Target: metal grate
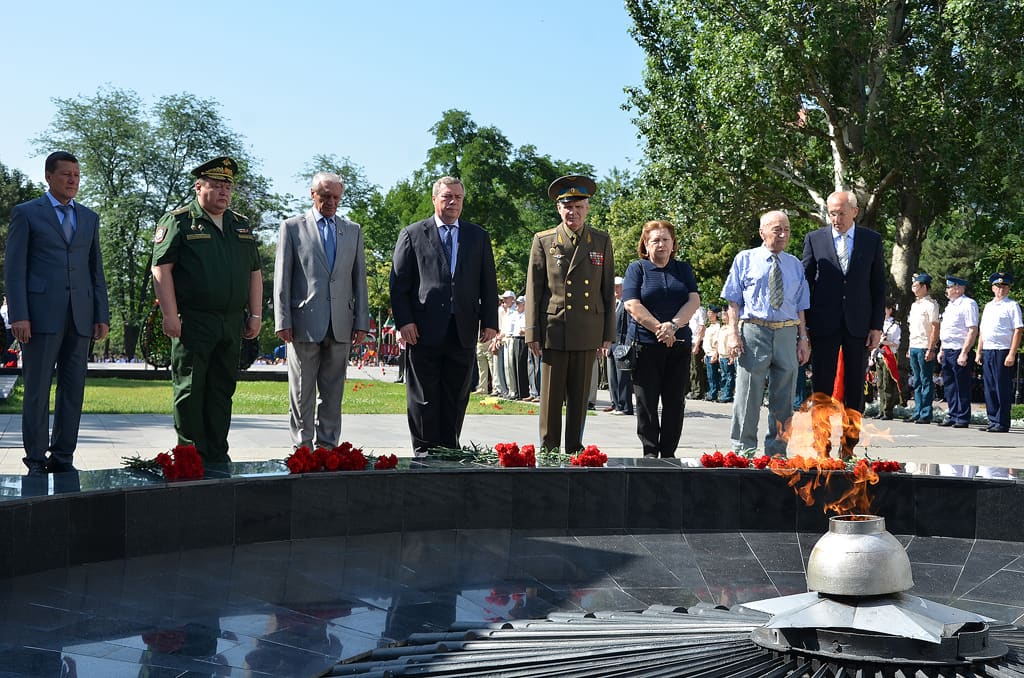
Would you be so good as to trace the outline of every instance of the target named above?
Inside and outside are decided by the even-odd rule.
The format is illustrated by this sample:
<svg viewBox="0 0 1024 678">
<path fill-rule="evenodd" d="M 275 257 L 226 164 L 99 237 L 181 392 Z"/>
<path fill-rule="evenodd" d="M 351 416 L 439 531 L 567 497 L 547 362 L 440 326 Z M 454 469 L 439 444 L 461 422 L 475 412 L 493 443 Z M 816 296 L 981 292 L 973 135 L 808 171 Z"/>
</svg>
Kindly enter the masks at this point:
<svg viewBox="0 0 1024 678">
<path fill-rule="evenodd" d="M 494 624 L 460 624 L 443 633 L 412 634 L 405 642 L 371 651 L 336 664 L 325 676 L 421 677 L 452 676 L 595 678 L 605 677 L 780 678 L 966 678 L 1024 678 L 1024 631 L 1012 625 L 991 625 L 989 634 L 1009 647 L 1009 652 L 1001 659 L 967 665 L 900 666 L 800 656 L 759 647 L 751 641 L 751 632 L 768 621 L 769 615 L 739 608 L 728 610 L 700 604 L 689 609 L 655 605 L 641 612 L 555 613 L 545 619 Z"/>
</svg>

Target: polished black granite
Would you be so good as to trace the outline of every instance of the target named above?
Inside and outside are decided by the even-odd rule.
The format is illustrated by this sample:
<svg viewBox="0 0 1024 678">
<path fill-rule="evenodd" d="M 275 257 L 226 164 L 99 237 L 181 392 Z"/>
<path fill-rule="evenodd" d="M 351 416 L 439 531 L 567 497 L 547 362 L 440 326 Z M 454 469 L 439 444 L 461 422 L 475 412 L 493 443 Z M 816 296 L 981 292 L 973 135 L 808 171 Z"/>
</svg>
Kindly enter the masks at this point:
<svg viewBox="0 0 1024 678">
<path fill-rule="evenodd" d="M 143 557 L 86 565 L 8 579 L 0 583 L 0 677 L 74 676 L 135 677 L 142 676 L 314 676 L 343 659 L 422 631 L 439 631 L 455 624 L 542 617 L 554 611 L 639 610 L 653 604 L 691 606 L 699 602 L 727 605 L 805 591 L 804 566 L 819 533 L 693 532 L 654 530 L 525 530 L 505 529 L 407 532 L 253 544 Z M 900 536 L 912 561 L 916 595 L 1017 623 L 1024 617 L 1024 544 L 981 540 Z"/>
<path fill-rule="evenodd" d="M 313 676 L 345 658 L 419 632 L 504 619 L 542 617 L 554 611 L 639 610 L 653 604 L 691 606 L 700 602 L 727 605 L 805 591 L 804 569 L 811 548 L 828 526 L 821 504 L 807 508 L 781 478 L 766 471 L 692 468 L 683 460 L 611 460 L 606 469 L 488 469 L 472 465 L 402 460 L 402 470 L 288 476 L 281 462 L 237 464 L 213 471 L 211 480 L 176 483 L 125 470 L 60 474 L 46 478 L 0 477 L 0 645 L 0 678 L 38 676 Z M 873 489 L 874 507 L 905 545 L 913 565 L 915 594 L 1015 623 L 1024 619 L 1024 526 L 1019 518 L 1022 488 L 1015 477 L 979 478 L 967 468 L 943 474 L 938 467 L 911 474 L 887 474 Z M 834 485 L 821 498 L 842 490 Z"/>
</svg>

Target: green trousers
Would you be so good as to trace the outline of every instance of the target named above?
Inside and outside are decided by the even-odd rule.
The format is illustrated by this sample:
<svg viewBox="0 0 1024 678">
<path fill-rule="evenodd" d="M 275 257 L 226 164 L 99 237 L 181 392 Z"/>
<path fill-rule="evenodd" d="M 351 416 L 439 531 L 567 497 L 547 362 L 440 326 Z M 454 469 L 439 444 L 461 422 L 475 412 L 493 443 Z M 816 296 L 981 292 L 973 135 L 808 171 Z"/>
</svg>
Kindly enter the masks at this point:
<svg viewBox="0 0 1024 678">
<path fill-rule="evenodd" d="M 223 313 L 181 311 L 182 337 L 171 339 L 171 368 L 174 397 L 174 422 L 179 444 L 194 444 L 205 463 L 229 463 L 228 442 L 233 397 L 238 373 L 243 312 Z"/>
</svg>

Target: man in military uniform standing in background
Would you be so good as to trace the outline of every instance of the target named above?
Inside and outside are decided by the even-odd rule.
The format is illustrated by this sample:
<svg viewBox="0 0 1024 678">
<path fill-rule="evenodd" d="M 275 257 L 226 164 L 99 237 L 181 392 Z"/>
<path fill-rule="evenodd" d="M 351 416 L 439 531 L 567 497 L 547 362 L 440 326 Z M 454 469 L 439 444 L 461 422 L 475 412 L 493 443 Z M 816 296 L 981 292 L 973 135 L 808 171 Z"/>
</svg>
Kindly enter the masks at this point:
<svg viewBox="0 0 1024 678">
<path fill-rule="evenodd" d="M 241 337 L 256 338 L 261 327 L 262 279 L 256 238 L 247 218 L 228 209 L 237 165 L 232 158 L 218 157 L 194 168 L 196 198 L 189 204 L 162 217 L 155 232 L 152 270 L 156 294 L 162 313 L 162 330 L 171 340 L 171 366 L 174 395 L 174 421 L 180 444 L 194 444 L 205 463 L 228 463 L 228 439 L 232 401 L 238 371 Z"/>
<path fill-rule="evenodd" d="M 599 352 L 603 357 L 614 338 L 614 267 L 611 241 L 607 233 L 590 228 L 585 222 L 596 184 L 589 177 L 570 175 L 555 180 L 549 187 L 549 197 L 556 201 L 561 223 L 554 228 L 536 234 L 533 241 L 527 277 L 526 312 L 526 342 L 530 351 L 541 358 L 540 435 L 543 448 L 550 450 L 560 446 L 563 401 L 566 405 L 565 453 L 576 454 L 583 448 L 582 439 L 593 364 Z"/>
</svg>

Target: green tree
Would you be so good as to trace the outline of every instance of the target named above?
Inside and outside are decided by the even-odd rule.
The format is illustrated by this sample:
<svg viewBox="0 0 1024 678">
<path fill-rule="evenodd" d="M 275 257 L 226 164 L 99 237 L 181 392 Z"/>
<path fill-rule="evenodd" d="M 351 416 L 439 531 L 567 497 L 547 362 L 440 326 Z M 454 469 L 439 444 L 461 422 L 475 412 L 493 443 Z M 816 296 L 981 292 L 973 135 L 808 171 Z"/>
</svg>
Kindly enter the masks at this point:
<svg viewBox="0 0 1024 678">
<path fill-rule="evenodd" d="M 36 185 L 30 180 L 18 169 L 9 168 L 0 161 L 0 242 L 6 242 L 12 208 L 16 205 L 39 196 L 45 190 L 45 186 Z M 0 256 L 0 290 L 3 286 L 4 260 Z"/>
<path fill-rule="evenodd" d="M 241 137 L 226 126 L 217 103 L 185 93 L 163 96 L 148 108 L 135 92 L 109 87 L 100 89 L 95 95 L 53 99 L 58 109 L 51 126 L 33 141 L 42 154 L 56 148 L 68 150 L 80 159 L 83 178 L 80 199 L 96 209 L 101 218 L 101 244 L 113 318 L 112 342 L 121 343 L 126 353 L 133 356 L 141 325 L 154 304 L 150 281 L 151 235 L 161 215 L 188 203 L 193 196 L 194 179 L 188 174 L 191 168 L 217 155 L 231 155 L 241 167 L 230 208 L 246 215 L 257 229 L 266 219 L 281 215 L 285 200 L 269 191 L 269 181 L 258 173 L 255 159 L 245 150 Z"/>
<path fill-rule="evenodd" d="M 994 209 L 1020 197 L 1015 180 L 1022 162 L 1024 34 L 1024 5 L 983 0 L 949 0 L 945 2 L 854 0 L 813 3 L 802 0 L 627 0 L 636 39 L 648 56 L 643 86 L 629 91 L 649 156 L 647 179 L 654 191 L 671 199 L 688 230 L 736 244 L 749 239 L 752 218 L 768 209 L 783 208 L 795 217 L 798 233 L 822 221 L 826 194 L 841 187 L 857 191 L 861 205 L 860 224 L 880 230 L 893 245 L 891 275 L 897 288 L 909 295 L 909 274 L 917 267 L 921 246 L 931 226 L 957 208 Z"/>
</svg>

